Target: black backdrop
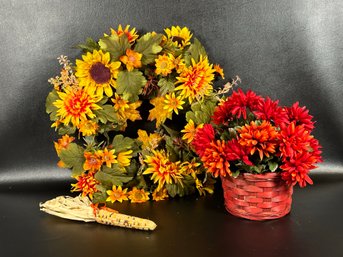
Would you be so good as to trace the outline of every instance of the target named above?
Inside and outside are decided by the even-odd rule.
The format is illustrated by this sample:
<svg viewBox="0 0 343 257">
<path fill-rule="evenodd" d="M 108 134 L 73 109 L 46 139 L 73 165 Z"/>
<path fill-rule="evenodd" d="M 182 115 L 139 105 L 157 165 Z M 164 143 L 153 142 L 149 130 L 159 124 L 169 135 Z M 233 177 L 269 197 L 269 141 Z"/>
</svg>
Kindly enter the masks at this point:
<svg viewBox="0 0 343 257">
<path fill-rule="evenodd" d="M 69 176 L 67 171 L 55 170 L 56 157 L 52 142 L 56 137 L 44 108 L 45 99 L 51 87 L 46 81 L 59 73 L 59 66 L 56 58 L 63 53 L 73 59 L 80 56 L 80 50 L 72 47 L 89 37 L 98 38 L 112 27 L 116 28 L 120 24 L 129 24 L 137 28 L 140 33 L 153 30 L 162 32 L 164 28 L 174 25 L 188 26 L 206 47 L 212 62 L 220 63 L 223 67 L 227 78 L 238 75 L 242 78 L 241 88 L 246 89 L 250 88 L 261 94 L 280 99 L 281 104 L 288 105 L 298 101 L 309 108 L 316 121 L 315 135 L 320 141 L 323 147 L 324 162 L 321 167 L 322 172 L 335 171 L 342 171 L 343 158 L 343 83 L 343 51 L 342 47 L 343 33 L 343 2 L 339 0 L 333 1 L 315 1 L 311 0 L 289 1 L 248 1 L 242 0 L 188 1 L 29 1 L 12 0 L 1 2 L 0 94 L 0 181 L 50 179 L 64 179 Z"/>
<path fill-rule="evenodd" d="M 135 26 L 140 33 L 153 30 L 161 32 L 165 28 L 174 25 L 187 26 L 204 45 L 212 62 L 220 63 L 224 69 L 227 78 L 239 75 L 242 80 L 241 87 L 245 89 L 252 89 L 261 94 L 280 99 L 281 104 L 289 105 L 296 101 L 307 106 L 317 122 L 315 133 L 323 147 L 324 162 L 317 171 L 325 176 L 335 176 L 330 173 L 343 173 L 343 92 L 342 88 L 343 74 L 343 2 L 339 0 L 288 0 L 273 1 L 263 0 L 225 0 L 169 1 L 165 0 L 103 1 L 80 0 L 74 1 L 52 0 L 0 0 L 0 181 L 0 188 L 10 190 L 20 184 L 41 186 L 56 181 L 65 181 L 69 179 L 69 171 L 56 168 L 57 159 L 52 143 L 57 137 L 45 112 L 45 99 L 51 87 L 46 81 L 59 73 L 59 66 L 56 58 L 61 54 L 69 56 L 72 60 L 80 56 L 80 50 L 72 48 L 90 36 L 97 39 L 112 27 L 116 28 L 119 24 Z M 67 184 L 64 188 L 66 194 L 68 188 Z"/>
</svg>

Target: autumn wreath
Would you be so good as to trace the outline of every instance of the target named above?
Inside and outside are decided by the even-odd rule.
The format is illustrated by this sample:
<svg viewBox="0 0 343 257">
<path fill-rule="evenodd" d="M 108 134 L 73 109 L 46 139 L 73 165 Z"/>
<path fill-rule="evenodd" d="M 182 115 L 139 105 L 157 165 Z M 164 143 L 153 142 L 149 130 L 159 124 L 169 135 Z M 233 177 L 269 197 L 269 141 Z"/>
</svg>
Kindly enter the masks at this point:
<svg viewBox="0 0 343 257">
<path fill-rule="evenodd" d="M 49 80 L 53 87 L 46 100 L 46 110 L 53 124 L 60 137 L 54 144 L 59 159 L 58 166 L 71 169 L 71 176 L 76 180 L 72 185 L 72 190 L 90 198 L 95 203 L 103 203 L 119 201 L 144 202 L 150 199 L 157 201 L 176 196 L 182 196 L 197 192 L 201 195 L 213 192 L 214 180 L 207 175 L 192 147 L 191 143 L 198 128 L 209 122 L 214 109 L 222 93 L 226 93 L 232 84 L 228 83 L 219 91 L 214 89 L 213 84 L 217 77 L 224 77 L 223 71 L 219 65 L 211 64 L 204 48 L 187 27 L 174 26 L 165 29 L 163 34 L 152 32 L 139 36 L 135 28 L 119 26 L 117 30 L 113 29 L 97 41 L 87 38 L 86 43 L 78 45 L 83 51 L 82 59 L 77 59 L 74 66 L 65 55 L 58 58 L 62 67 L 59 75 Z"/>
</svg>

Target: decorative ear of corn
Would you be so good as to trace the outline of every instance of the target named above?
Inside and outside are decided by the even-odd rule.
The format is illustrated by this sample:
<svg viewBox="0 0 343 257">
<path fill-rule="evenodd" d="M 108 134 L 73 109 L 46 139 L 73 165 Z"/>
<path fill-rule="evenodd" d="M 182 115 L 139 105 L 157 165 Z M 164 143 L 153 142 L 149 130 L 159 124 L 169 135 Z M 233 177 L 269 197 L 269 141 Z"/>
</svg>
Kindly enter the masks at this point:
<svg viewBox="0 0 343 257">
<path fill-rule="evenodd" d="M 96 208 L 87 197 L 80 197 L 82 196 L 74 197 L 64 196 L 60 196 L 40 204 L 40 210 L 52 215 L 67 219 L 88 222 L 97 222 L 102 224 L 145 230 L 154 230 L 157 226 L 154 222 L 150 220 L 132 216 L 121 214 L 113 210 L 106 208 Z"/>
<path fill-rule="evenodd" d="M 154 230 L 157 226 L 154 222 L 150 220 L 132 216 L 127 215 L 100 209 L 100 210 L 97 211 L 95 219 L 96 221 L 97 222 L 102 224 L 118 226 L 122 227 L 139 229 L 144 230 Z"/>
</svg>

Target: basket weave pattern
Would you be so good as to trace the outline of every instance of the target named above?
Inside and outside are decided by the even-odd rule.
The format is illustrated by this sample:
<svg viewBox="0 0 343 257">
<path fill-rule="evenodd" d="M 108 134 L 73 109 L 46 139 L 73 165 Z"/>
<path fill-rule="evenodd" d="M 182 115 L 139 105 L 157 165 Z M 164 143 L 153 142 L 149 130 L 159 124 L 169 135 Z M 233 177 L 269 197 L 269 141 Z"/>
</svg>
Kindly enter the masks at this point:
<svg viewBox="0 0 343 257">
<path fill-rule="evenodd" d="M 281 178 L 280 174 L 276 173 L 254 174 L 244 173 L 235 178 L 229 176 L 221 178 L 224 194 L 225 206 L 228 212 L 236 216 L 252 220 L 263 220 L 274 219 L 282 217 L 289 213 L 291 208 L 293 188 L 292 186 L 288 186 Z"/>
</svg>

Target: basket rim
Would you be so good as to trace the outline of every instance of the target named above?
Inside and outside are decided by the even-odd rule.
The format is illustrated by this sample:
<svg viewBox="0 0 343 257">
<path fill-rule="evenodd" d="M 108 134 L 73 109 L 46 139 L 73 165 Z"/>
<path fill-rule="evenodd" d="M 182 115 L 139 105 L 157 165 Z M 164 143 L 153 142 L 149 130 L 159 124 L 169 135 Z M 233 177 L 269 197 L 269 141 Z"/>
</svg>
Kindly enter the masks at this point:
<svg viewBox="0 0 343 257">
<path fill-rule="evenodd" d="M 245 173 L 240 173 L 238 177 L 235 178 L 231 176 L 221 176 L 221 179 L 239 179 L 256 180 L 277 180 L 281 179 L 281 174 L 278 172 L 267 172 L 259 174 L 244 172 Z"/>
</svg>

